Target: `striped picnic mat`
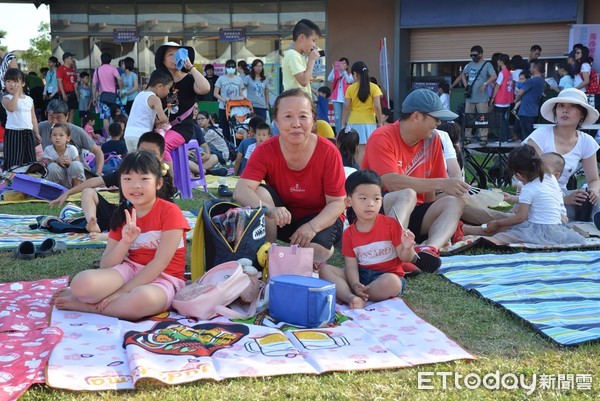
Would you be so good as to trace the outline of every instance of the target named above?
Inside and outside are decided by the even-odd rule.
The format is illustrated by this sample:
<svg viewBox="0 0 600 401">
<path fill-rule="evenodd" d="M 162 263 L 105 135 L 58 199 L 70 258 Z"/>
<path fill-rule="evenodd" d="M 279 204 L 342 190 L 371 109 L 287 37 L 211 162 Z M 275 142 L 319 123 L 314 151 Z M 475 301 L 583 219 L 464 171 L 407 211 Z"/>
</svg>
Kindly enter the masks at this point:
<svg viewBox="0 0 600 401">
<path fill-rule="evenodd" d="M 30 229 L 29 225 L 37 223 L 37 215 L 20 215 L 0 214 L 0 251 L 8 251 L 16 249 L 22 241 L 32 241 L 37 247 L 47 238 L 51 237 L 58 241 L 62 241 L 66 243 L 69 248 L 104 248 L 106 245 L 106 240 L 93 240 L 88 233 L 66 233 L 58 234 L 42 229 Z M 182 211 L 192 229 L 187 234 L 187 239 L 191 241 L 197 216 L 193 213 L 189 211 Z"/>
<path fill-rule="evenodd" d="M 529 322 L 536 330 L 561 345 L 573 345 L 600 339 L 600 251 L 564 251 L 562 252 L 505 254 L 444 257 L 440 272 L 450 281 L 478 294 Z"/>
</svg>

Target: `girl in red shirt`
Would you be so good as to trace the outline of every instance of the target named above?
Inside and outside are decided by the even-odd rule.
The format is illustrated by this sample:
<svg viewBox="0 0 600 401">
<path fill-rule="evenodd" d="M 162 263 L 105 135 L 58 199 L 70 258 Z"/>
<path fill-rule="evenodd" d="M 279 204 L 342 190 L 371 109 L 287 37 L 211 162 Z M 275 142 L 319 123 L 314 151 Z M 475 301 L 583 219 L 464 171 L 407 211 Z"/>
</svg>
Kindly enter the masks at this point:
<svg viewBox="0 0 600 401">
<path fill-rule="evenodd" d="M 190 228 L 179 207 L 158 197 L 157 193 L 163 184 L 163 166 L 154 154 L 146 151 L 138 151 L 127 155 L 120 167 L 121 204 L 113 216 L 107 246 L 100 261 L 100 269 L 88 270 L 79 273 L 73 278 L 70 288 L 64 289 L 56 294 L 53 301 L 58 309 L 74 310 L 107 315 L 130 320 L 136 320 L 159 313 L 169 308 L 176 292 L 185 286 L 184 276 L 186 255 L 186 241 L 185 234 Z"/>
</svg>

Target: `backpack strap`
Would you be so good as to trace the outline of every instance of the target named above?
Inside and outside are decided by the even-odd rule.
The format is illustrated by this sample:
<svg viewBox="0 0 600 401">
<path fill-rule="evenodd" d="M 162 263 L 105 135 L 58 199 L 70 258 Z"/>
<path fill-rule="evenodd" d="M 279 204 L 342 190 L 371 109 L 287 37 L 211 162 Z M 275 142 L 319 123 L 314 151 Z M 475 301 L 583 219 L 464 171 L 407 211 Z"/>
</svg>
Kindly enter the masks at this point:
<svg viewBox="0 0 600 401">
<path fill-rule="evenodd" d="M 191 252 L 191 279 L 194 281 L 202 276 L 206 272 L 205 259 L 205 253 L 204 246 L 205 242 L 204 229 L 203 208 L 200 208 L 194 229 Z"/>
</svg>

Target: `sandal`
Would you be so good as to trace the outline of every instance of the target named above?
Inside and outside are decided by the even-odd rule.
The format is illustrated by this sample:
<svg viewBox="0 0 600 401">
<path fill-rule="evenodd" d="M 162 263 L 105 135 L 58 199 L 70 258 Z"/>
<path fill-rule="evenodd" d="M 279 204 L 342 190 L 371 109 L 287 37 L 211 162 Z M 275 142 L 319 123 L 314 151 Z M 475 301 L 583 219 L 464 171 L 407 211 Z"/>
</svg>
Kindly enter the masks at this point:
<svg viewBox="0 0 600 401">
<path fill-rule="evenodd" d="M 223 184 L 218 187 L 218 194 L 222 197 L 230 197 L 234 194 L 233 193 L 230 188 L 226 185 Z"/>
<path fill-rule="evenodd" d="M 45 257 L 51 255 L 55 253 L 59 253 L 65 251 L 67 247 L 66 243 L 62 241 L 57 241 L 52 238 L 48 238 L 44 240 L 35 253 L 35 257 Z"/>
<path fill-rule="evenodd" d="M 35 245 L 30 241 L 22 241 L 18 246 L 14 253 L 14 257 L 17 259 L 26 260 L 31 260 L 35 258 Z"/>
</svg>

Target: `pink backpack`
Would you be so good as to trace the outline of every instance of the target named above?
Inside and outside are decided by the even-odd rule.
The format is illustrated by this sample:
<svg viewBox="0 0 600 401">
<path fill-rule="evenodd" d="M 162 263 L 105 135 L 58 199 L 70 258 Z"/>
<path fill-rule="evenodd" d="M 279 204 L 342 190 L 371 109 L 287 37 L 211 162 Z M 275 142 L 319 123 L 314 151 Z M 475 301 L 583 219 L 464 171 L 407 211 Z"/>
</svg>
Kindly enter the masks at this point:
<svg viewBox="0 0 600 401">
<path fill-rule="evenodd" d="M 253 316 L 256 312 L 262 290 L 262 282 L 258 282 L 260 287 L 256 289 L 256 283 L 245 273 L 241 264 L 237 260 L 223 263 L 212 268 L 201 277 L 179 291 L 175 296 L 172 304 L 178 313 L 201 320 L 208 320 L 220 314 L 227 317 L 239 319 L 246 319 Z M 250 305 L 245 311 L 234 310 L 227 307 L 241 296 L 252 299 Z M 253 289 L 253 294 L 247 296 L 247 289 Z"/>
</svg>

